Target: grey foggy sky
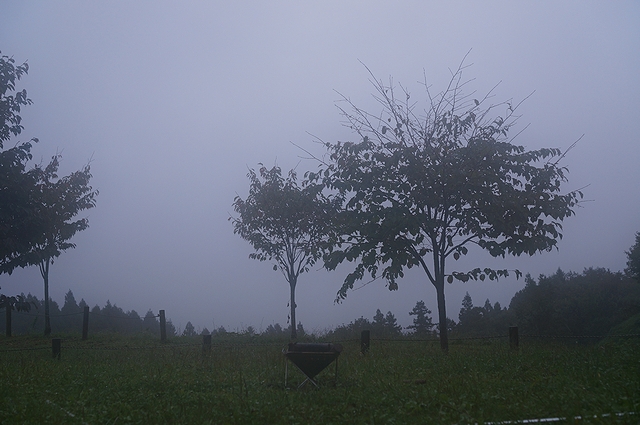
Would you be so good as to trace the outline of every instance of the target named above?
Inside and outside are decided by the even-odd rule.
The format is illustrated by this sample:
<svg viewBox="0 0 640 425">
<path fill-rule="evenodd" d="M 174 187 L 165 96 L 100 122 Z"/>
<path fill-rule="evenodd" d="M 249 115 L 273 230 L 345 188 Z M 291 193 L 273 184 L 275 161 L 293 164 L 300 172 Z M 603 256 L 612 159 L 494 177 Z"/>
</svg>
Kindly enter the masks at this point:
<svg viewBox="0 0 640 425">
<path fill-rule="evenodd" d="M 234 234 L 228 220 L 234 195 L 247 196 L 247 170 L 263 163 L 302 171 L 316 167 L 291 142 L 321 153 L 310 134 L 327 141 L 354 139 L 336 111 L 337 91 L 371 112 L 379 112 L 363 62 L 381 79 L 403 83 L 416 99 L 424 100 L 420 83 L 424 74 L 435 89 L 441 89 L 469 49 L 467 77 L 475 79 L 471 87 L 482 94 L 501 81 L 495 92 L 495 102 L 513 98 L 516 102 L 536 91 L 521 107 L 520 128 L 531 125 L 516 141 L 529 148 L 566 147 L 585 134 L 563 162 L 571 169 L 566 191 L 588 185 L 584 207 L 566 221 L 558 252 L 496 261 L 475 250 L 460 263 L 448 262 L 449 270 L 491 265 L 537 274 L 551 274 L 558 268 L 579 272 L 590 266 L 622 270 L 636 231 L 640 231 L 640 152 L 636 127 L 640 113 L 640 2 L 539 1 L 531 2 L 341 1 L 305 2 L 5 1 L 0 4 L 0 51 L 30 65 L 30 72 L 20 83 L 35 103 L 22 111 L 26 131 L 14 141 L 38 137 L 33 159 L 46 161 L 59 150 L 63 155 L 61 170 L 65 175 L 92 160 L 93 186 L 100 191 L 96 207 L 88 212 L 90 228 L 73 238 L 78 247 L 63 254 L 50 269 L 50 296 L 62 306 L 67 289 L 93 306 L 110 300 L 127 311 L 164 310 L 180 329 L 190 320 L 197 328 L 225 326 L 229 330 L 287 323 L 288 285 L 270 264 L 248 259 L 250 245 Z M 353 292 L 340 306 L 332 303 L 348 268 L 335 272 L 317 271 L 300 277 L 297 291 L 298 317 L 307 330 L 322 330 L 363 316 L 371 318 L 377 309 L 393 312 L 403 326 L 410 324 L 409 312 L 420 298 L 435 312 L 435 292 L 423 273 L 411 271 L 399 284 L 399 292 L 389 292 L 380 280 Z M 495 282 L 454 283 L 446 288 L 448 316 L 456 320 L 466 290 L 478 306 L 487 298 L 505 306 L 525 282 L 510 278 Z M 0 276 L 3 294 L 31 293 L 43 298 L 42 280 L 36 267 Z"/>
</svg>

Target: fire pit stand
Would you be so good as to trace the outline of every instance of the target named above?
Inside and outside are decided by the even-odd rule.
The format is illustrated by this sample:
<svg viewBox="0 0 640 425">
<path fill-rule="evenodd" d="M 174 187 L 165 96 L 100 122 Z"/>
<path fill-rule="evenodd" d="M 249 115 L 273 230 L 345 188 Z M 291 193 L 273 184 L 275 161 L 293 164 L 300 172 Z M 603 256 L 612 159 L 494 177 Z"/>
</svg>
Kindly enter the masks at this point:
<svg viewBox="0 0 640 425">
<path fill-rule="evenodd" d="M 292 363 L 304 374 L 306 378 L 297 388 L 303 387 L 308 381 L 317 387 L 319 387 L 317 382 L 314 379 L 318 374 L 335 361 L 335 378 L 337 382 L 338 358 L 343 348 L 340 344 L 324 343 L 289 343 L 287 347 L 283 349 L 283 353 L 288 360 Z M 288 362 L 285 362 L 285 388 L 288 383 Z"/>
</svg>

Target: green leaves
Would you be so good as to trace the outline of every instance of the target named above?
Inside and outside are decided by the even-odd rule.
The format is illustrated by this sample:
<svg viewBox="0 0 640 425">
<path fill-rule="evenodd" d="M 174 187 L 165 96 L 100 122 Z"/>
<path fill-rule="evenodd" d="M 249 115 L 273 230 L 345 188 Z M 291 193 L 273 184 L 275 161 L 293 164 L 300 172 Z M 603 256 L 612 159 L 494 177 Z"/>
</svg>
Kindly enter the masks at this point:
<svg viewBox="0 0 640 425">
<path fill-rule="evenodd" d="M 324 185 L 342 200 L 339 216 L 341 238 L 337 239 L 330 255 L 325 256 L 325 267 L 332 269 L 345 260 L 356 262 L 354 272 L 348 275 L 338 295 L 342 299 L 357 280 L 368 274 L 373 278 L 381 275 L 394 289 L 405 268 L 420 266 L 438 289 L 445 281 L 494 280 L 509 274 L 506 270 L 479 269 L 445 274 L 447 257 L 457 260 L 468 253 L 467 244 L 474 243 L 494 256 L 533 254 L 554 248 L 562 235 L 562 220 L 572 215 L 582 196 L 580 192 L 561 193 L 561 186 L 566 180 L 566 169 L 557 165 L 564 153 L 554 147 L 529 151 L 510 142 L 508 134 L 515 121 L 515 109 L 510 103 L 505 115 L 495 114 L 492 107 L 479 111 L 480 101 L 472 98 L 467 101 L 461 90 L 461 68 L 454 75 L 449 87 L 427 105 L 416 110 L 405 101 L 410 96 L 395 96 L 393 88 L 375 80 L 376 98 L 383 106 L 383 114 L 371 114 L 343 99 L 353 107 L 351 111 L 341 110 L 349 127 L 355 130 L 361 143 L 339 142 L 326 144 L 330 161 L 322 171 Z"/>
<path fill-rule="evenodd" d="M 509 270 L 504 269 L 498 270 L 487 268 L 482 269 L 476 268 L 467 272 L 452 272 L 447 278 L 448 283 L 453 283 L 454 279 L 464 282 L 468 282 L 470 280 L 478 280 L 483 281 L 487 278 L 492 281 L 501 278 L 505 278 L 509 276 Z M 518 270 L 513 270 L 513 271 L 517 278 L 521 277 L 522 273 Z"/>
<path fill-rule="evenodd" d="M 256 251 L 249 256 L 260 261 L 276 260 L 277 264 L 273 266 L 274 270 L 281 268 L 288 282 L 295 281 L 300 273 L 305 271 L 319 259 L 328 242 L 332 227 L 327 226 L 332 206 L 329 200 L 322 195 L 322 185 L 316 182 L 320 177 L 320 173 L 307 173 L 306 178 L 302 185 L 298 184 L 296 172 L 292 169 L 285 178 L 278 166 L 268 169 L 260 164 L 259 172 L 250 169 L 247 175 L 250 181 L 249 194 L 246 199 L 236 196 L 233 203 L 234 210 L 239 216 L 229 218 L 233 225 L 234 232 L 250 243 Z"/>
<path fill-rule="evenodd" d="M 16 81 L 20 80 L 23 75 L 27 74 L 29 68 L 26 62 L 21 65 L 16 66 L 14 58 L 3 55 L 0 58 L 0 149 L 3 149 L 3 143 L 9 140 L 12 135 L 16 136 L 20 134 L 24 127 L 21 124 L 21 118 L 19 114 L 22 106 L 30 105 L 32 101 L 28 99 L 26 90 L 17 91 L 15 87 Z"/>
</svg>

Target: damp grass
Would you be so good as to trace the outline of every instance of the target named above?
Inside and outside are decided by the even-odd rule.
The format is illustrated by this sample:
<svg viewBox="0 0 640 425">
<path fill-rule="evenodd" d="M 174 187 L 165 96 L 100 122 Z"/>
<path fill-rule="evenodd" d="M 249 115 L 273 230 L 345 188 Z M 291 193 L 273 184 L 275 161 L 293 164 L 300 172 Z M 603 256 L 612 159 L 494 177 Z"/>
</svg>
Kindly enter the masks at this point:
<svg viewBox="0 0 640 425">
<path fill-rule="evenodd" d="M 285 381 L 284 342 L 245 338 L 215 339 L 211 351 L 204 351 L 196 339 L 175 338 L 164 344 L 148 336 L 130 337 L 99 335 L 87 341 L 63 337 L 61 359 L 52 359 L 50 340 L 37 337 L 0 338 L 0 423 L 47 424 L 280 424 L 404 424 L 408 423 L 445 424 L 482 423 L 556 417 L 586 417 L 579 423 L 637 423 L 640 419 L 640 344 L 638 340 L 619 340 L 600 345 L 578 346 L 524 342 L 518 352 L 510 351 L 505 340 L 453 343 L 447 356 L 432 342 L 408 341 L 373 341 L 367 355 L 361 355 L 358 341 L 347 341 L 339 358 L 337 381 L 333 364 L 317 377 L 319 389 L 309 384 L 296 388 L 306 378 L 290 365 L 287 387 Z M 636 415 L 615 416 L 631 412 Z"/>
</svg>

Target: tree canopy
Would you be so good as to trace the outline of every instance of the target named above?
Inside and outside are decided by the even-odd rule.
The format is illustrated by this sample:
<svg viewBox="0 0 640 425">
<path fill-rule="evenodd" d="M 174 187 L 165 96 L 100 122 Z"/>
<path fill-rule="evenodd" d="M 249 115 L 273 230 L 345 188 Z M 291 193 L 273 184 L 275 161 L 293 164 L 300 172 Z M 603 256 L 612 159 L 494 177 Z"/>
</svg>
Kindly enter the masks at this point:
<svg viewBox="0 0 640 425">
<path fill-rule="evenodd" d="M 20 257 L 40 239 L 42 232 L 42 224 L 37 212 L 37 196 L 36 184 L 40 177 L 42 171 L 39 166 L 27 171 L 27 162 L 32 159 L 31 152 L 32 145 L 37 139 L 17 144 L 3 151 L 4 144 L 12 138 L 21 134 L 23 127 L 20 112 L 22 107 L 32 103 L 25 89 L 17 90 L 16 84 L 28 71 L 28 63 L 16 66 L 13 58 L 2 55 L 0 59 L 0 273 L 11 274 L 15 267 L 22 266 Z"/>
<path fill-rule="evenodd" d="M 298 185 L 296 172 L 292 169 L 285 178 L 277 165 L 268 169 L 261 164 L 258 175 L 253 169 L 248 172 L 250 183 L 249 195 L 246 199 L 236 196 L 233 205 L 238 217 L 230 217 L 235 232 L 252 245 L 255 250 L 249 257 L 260 261 L 275 260 L 274 270 L 280 270 L 290 286 L 290 320 L 291 337 L 296 339 L 295 290 L 299 275 L 307 271 L 321 256 L 330 230 L 328 216 L 331 210 L 329 202 L 322 194 L 323 185 L 315 184 Z"/>
<path fill-rule="evenodd" d="M 514 295 L 508 307 L 522 333 L 528 335 L 583 336 L 603 336 L 608 334 L 612 327 L 621 323 L 640 312 L 640 286 L 620 272 L 615 272 L 602 268 L 587 268 L 581 274 L 559 270 L 551 276 L 540 275 L 536 282 L 529 274 L 525 278 L 526 286 Z"/>
<path fill-rule="evenodd" d="M 322 161 L 319 171 L 308 175 L 311 181 L 322 181 L 341 201 L 339 229 L 342 236 L 325 258 L 325 265 L 330 271 L 346 260 L 356 262 L 354 271 L 347 275 L 337 297 L 343 299 L 356 282 L 369 274 L 372 278 L 383 277 L 391 290 L 395 290 L 406 269 L 417 266 L 423 269 L 437 294 L 441 348 L 448 349 L 444 291 L 445 281 L 506 277 L 510 271 L 485 268 L 447 272 L 446 260 L 468 254 L 467 245 L 473 244 L 487 251 L 493 256 L 532 254 L 553 249 L 561 237 L 561 221 L 574 214 L 574 208 L 582 196 L 580 191 L 561 192 L 561 184 L 567 181 L 567 170 L 558 164 L 564 155 L 561 150 L 552 148 L 529 150 L 512 142 L 509 132 L 517 120 L 516 106 L 509 102 L 496 105 L 488 104 L 489 96 L 478 99 L 464 93 L 463 69 L 462 64 L 453 75 L 447 88 L 434 97 L 425 81 L 427 100 L 426 110 L 420 109 L 407 90 L 374 79 L 375 98 L 382 106 L 382 113 L 370 113 L 357 106 L 345 97 L 346 107 L 339 107 L 347 125 L 356 133 L 358 141 L 326 143 L 327 159 Z"/>
<path fill-rule="evenodd" d="M 31 146 L 38 139 L 33 139 L 29 142 L 18 143 L 13 148 L 0 152 L 0 273 L 10 273 L 17 267 L 38 265 L 44 281 L 45 291 L 45 334 L 50 333 L 48 283 L 49 266 L 62 252 L 76 246 L 69 241 L 76 233 L 88 227 L 88 219 L 75 217 L 82 211 L 94 207 L 98 192 L 88 184 L 91 178 L 90 165 L 65 177 L 58 177 L 60 154 L 54 155 L 50 163 L 44 167 L 37 165 L 28 171 L 26 166 L 31 157 Z M 0 150 L 12 136 L 18 136 L 23 130 L 20 114 L 21 107 L 32 103 L 25 90 L 17 91 L 15 85 L 28 70 L 28 64 L 16 66 L 12 57 L 0 56 Z"/>
<path fill-rule="evenodd" d="M 627 258 L 627 266 L 625 270 L 628 276 L 633 277 L 636 281 L 640 282 L 640 232 L 637 232 L 635 236 L 635 244 L 626 252 Z"/>
</svg>

